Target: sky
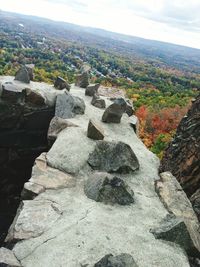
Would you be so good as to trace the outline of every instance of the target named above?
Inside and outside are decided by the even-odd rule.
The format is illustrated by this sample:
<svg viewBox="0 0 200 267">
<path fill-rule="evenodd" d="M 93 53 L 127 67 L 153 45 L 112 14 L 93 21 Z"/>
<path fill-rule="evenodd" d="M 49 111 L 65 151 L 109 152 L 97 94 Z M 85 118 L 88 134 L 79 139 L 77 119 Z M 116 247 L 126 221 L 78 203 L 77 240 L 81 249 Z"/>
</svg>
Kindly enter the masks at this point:
<svg viewBox="0 0 200 267">
<path fill-rule="evenodd" d="M 200 0 L 16 0 L 0 0 L 0 9 L 2 10 L 48 18 L 55 20 L 64 21 L 80 25 L 87 26 L 109 30 L 115 32 L 156 40 L 168 42 L 193 47 L 200 49 Z"/>
</svg>

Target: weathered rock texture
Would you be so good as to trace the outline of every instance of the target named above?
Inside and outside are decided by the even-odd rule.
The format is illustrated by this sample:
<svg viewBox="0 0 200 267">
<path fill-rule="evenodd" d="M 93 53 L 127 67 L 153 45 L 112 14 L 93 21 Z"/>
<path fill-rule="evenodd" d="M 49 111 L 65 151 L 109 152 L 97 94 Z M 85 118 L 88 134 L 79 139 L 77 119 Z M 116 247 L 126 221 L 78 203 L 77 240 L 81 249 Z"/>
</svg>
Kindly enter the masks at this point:
<svg viewBox="0 0 200 267">
<path fill-rule="evenodd" d="M 36 157 L 40 155 L 42 151 L 47 151 L 48 147 L 47 140 L 47 132 L 50 121 L 54 115 L 56 91 L 51 88 L 51 86 L 45 85 L 44 88 L 38 83 L 31 83 L 27 85 L 13 79 L 13 77 L 1 77 L 0 80 L 2 84 L 0 101 L 0 215 L 1 219 L 0 226 L 0 232 L 6 232 L 6 227 L 12 220 L 20 201 L 19 196 L 25 182 L 30 178 L 32 166 Z M 5 236 L 1 235 L 0 238 L 0 243 Z"/>
<path fill-rule="evenodd" d="M 199 188 L 200 184 L 200 133 L 200 94 L 193 103 L 186 116 L 182 120 L 179 125 L 175 136 L 172 141 L 169 145 L 164 154 L 161 164 L 160 171 L 170 171 L 178 180 L 187 194 L 189 196 L 195 192 Z"/>
<path fill-rule="evenodd" d="M 159 164 L 158 160 L 143 144 L 137 137 L 130 125 L 128 115 L 123 113 L 120 124 L 105 123 L 101 121 L 103 111 L 90 104 L 91 98 L 87 97 L 83 89 L 72 86 L 71 95 L 81 97 L 86 105 L 85 114 L 76 114 L 76 116 L 67 120 L 80 127 L 68 127 L 62 130 L 51 148 L 44 157 L 47 159 L 38 159 L 34 167 L 32 177 L 29 181 L 28 188 L 30 194 L 33 189 L 34 200 L 24 200 L 14 220 L 7 237 L 8 242 L 16 241 L 12 250 L 17 259 L 23 267 L 50 267 L 61 266 L 78 267 L 82 266 L 93 267 L 106 255 L 112 254 L 113 256 L 107 257 L 110 266 L 130 266 L 129 263 L 141 267 L 190 267 L 188 259 L 183 249 L 176 244 L 172 245 L 154 237 L 149 231 L 153 226 L 158 225 L 161 220 L 165 218 L 168 212 L 157 195 L 154 184 L 159 178 L 157 171 Z M 84 189 L 85 184 L 95 173 L 87 161 L 90 156 L 95 150 L 96 144 L 103 141 L 96 141 L 87 137 L 87 128 L 89 119 L 98 121 L 99 125 L 104 128 L 105 138 L 105 144 L 122 144 L 122 151 L 117 149 L 118 155 L 114 153 L 121 167 L 128 160 L 130 167 L 138 170 L 123 174 L 115 173 L 112 177 L 117 176 L 121 180 L 109 180 L 107 186 L 113 194 L 112 181 L 117 188 L 117 181 L 124 185 L 127 192 L 134 191 L 134 202 L 129 205 L 122 205 L 97 202 L 86 196 Z M 73 186 L 56 186 L 65 180 L 75 182 Z M 108 153 L 104 153 L 110 162 L 108 166 L 119 172 L 120 167 L 115 166 L 108 157 Z M 106 99 L 106 106 L 112 105 L 110 101 Z M 117 160 L 113 158 L 115 165 Z M 141 167 L 138 169 L 138 161 Z M 109 197 L 106 193 L 103 197 Z M 124 150 L 126 155 L 124 160 Z M 134 158 L 132 150 L 135 154 Z"/>
<path fill-rule="evenodd" d="M 175 215 L 178 218 L 170 225 L 174 224 L 174 227 L 171 227 L 174 229 L 175 225 L 180 224 L 176 227 L 182 228 L 181 231 L 177 229 L 176 234 L 177 236 L 174 242 L 178 242 L 182 244 L 190 256 L 191 255 L 195 255 L 200 256 L 200 242 L 199 223 L 191 204 L 185 193 L 180 185 L 174 176 L 169 172 L 165 172 L 160 174 L 161 176 L 161 180 L 156 182 L 156 189 L 164 205 L 170 213 Z M 175 237 L 175 230 L 172 235 Z M 185 232 L 185 234 L 182 233 Z"/>
</svg>

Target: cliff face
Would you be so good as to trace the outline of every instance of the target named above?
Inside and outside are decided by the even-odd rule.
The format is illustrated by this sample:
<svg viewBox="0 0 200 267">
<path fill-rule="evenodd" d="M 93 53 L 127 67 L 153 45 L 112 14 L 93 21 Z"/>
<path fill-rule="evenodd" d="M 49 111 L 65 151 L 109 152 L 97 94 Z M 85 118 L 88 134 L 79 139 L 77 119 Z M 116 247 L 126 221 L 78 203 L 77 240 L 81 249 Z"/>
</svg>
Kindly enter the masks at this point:
<svg viewBox="0 0 200 267">
<path fill-rule="evenodd" d="M 200 94 L 193 103 L 186 116 L 182 120 L 179 125 L 175 136 L 172 141 L 169 145 L 165 152 L 164 156 L 161 162 L 160 171 L 171 171 L 178 180 L 182 186 L 187 195 L 190 196 L 200 187 Z"/>
<path fill-rule="evenodd" d="M 190 265 L 185 251 L 191 256 L 198 256 L 200 248 L 197 220 L 187 198 L 176 183 L 175 178 L 169 174 L 158 175 L 159 160 L 144 145 L 138 138 L 133 130 L 132 123 L 126 112 L 126 102 L 121 98 L 113 103 L 105 97 L 98 97 L 105 102 L 106 110 L 92 105 L 90 96 L 86 96 L 83 88 L 72 86 L 70 93 L 63 89 L 56 98 L 55 105 L 55 116 L 51 122 L 48 133 L 49 142 L 53 145 L 49 151 L 41 154 L 36 160 L 33 168 L 31 178 L 24 185 L 22 193 L 22 201 L 6 239 L 7 246 L 13 245 L 12 250 L 0 249 L 0 263 L 8 264 L 12 266 L 35 267 L 53 267 L 58 266 L 81 267 L 114 267 L 118 266 L 129 267 L 189 267 Z M 163 220 L 167 225 L 160 225 Z M 175 214 L 172 219 L 169 214 Z M 178 191 L 178 198 L 174 197 Z"/>
</svg>

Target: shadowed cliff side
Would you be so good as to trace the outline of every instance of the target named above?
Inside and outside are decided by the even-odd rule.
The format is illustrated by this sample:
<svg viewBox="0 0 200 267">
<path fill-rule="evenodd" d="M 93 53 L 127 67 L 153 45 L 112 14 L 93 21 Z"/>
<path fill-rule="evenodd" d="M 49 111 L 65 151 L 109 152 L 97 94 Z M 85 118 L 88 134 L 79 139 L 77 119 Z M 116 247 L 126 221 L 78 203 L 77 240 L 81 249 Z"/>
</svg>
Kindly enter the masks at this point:
<svg viewBox="0 0 200 267">
<path fill-rule="evenodd" d="M 186 116 L 182 120 L 179 125 L 175 136 L 172 141 L 169 145 L 165 152 L 164 156 L 161 163 L 160 171 L 171 171 L 173 175 L 177 178 L 187 195 L 190 196 L 199 188 L 200 176 L 200 140 L 200 94 L 193 103 Z"/>
</svg>

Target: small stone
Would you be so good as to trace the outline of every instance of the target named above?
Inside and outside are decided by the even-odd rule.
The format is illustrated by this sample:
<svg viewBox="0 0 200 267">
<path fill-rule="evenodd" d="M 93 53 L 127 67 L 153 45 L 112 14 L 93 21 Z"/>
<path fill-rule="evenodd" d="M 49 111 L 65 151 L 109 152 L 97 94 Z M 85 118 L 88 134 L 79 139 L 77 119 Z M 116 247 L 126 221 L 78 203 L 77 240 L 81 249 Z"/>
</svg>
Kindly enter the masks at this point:
<svg viewBox="0 0 200 267">
<path fill-rule="evenodd" d="M 139 163 L 137 158 L 133 151 L 129 145 L 122 142 L 116 142 L 98 141 L 93 152 L 89 154 L 88 163 L 93 169 L 112 173 L 113 172 L 124 173 L 128 173 L 135 170 L 139 169 Z"/>
<path fill-rule="evenodd" d="M 133 203 L 134 203 L 134 194 L 133 192 L 127 184 L 121 179 L 117 177 L 113 177 L 110 175 L 106 173 L 96 173 L 88 179 L 85 185 L 84 190 L 87 197 L 96 201 L 97 202 L 102 202 L 106 204 L 110 204 L 129 205 Z"/>
<path fill-rule="evenodd" d="M 21 267 L 21 265 L 20 263 L 17 259 L 12 251 L 6 248 L 2 247 L 0 249 L 0 266 L 4 267 L 8 266 L 7 267 L 11 266 L 9 267 Z"/>
<path fill-rule="evenodd" d="M 187 226 L 182 218 L 179 218 L 172 214 L 168 214 L 163 220 L 158 227 L 150 230 L 150 232 L 154 235 L 156 239 L 162 239 L 168 241 L 173 242 L 179 245 L 183 248 L 184 248 L 187 253 L 192 256 L 196 255 L 200 255 L 194 244 L 189 232 Z"/>
<path fill-rule="evenodd" d="M 126 101 L 122 98 L 117 98 L 114 103 L 109 106 L 105 111 L 102 117 L 102 121 L 108 123 L 120 123 L 121 119 L 121 118 L 123 114 L 126 110 Z"/>
<path fill-rule="evenodd" d="M 99 96 L 95 94 L 94 95 L 92 99 L 91 104 L 96 107 L 99 108 L 103 109 L 106 108 L 106 104 L 104 99 L 101 99 L 100 96 Z"/>
<path fill-rule="evenodd" d="M 103 140 L 104 138 L 104 132 L 102 128 L 95 122 L 92 120 L 90 120 L 88 125 L 87 136 L 92 139 L 97 140 Z"/>
<path fill-rule="evenodd" d="M 29 73 L 25 66 L 22 66 L 17 72 L 15 76 L 15 80 L 22 81 L 20 82 L 26 83 L 30 83 L 30 80 Z"/>
<path fill-rule="evenodd" d="M 98 83 L 96 84 L 92 84 L 88 85 L 85 91 L 85 95 L 90 96 L 94 96 L 94 94 L 97 94 L 98 90 L 98 89 L 100 86 L 100 84 Z"/>
<path fill-rule="evenodd" d="M 69 91 L 70 90 L 70 86 L 66 80 L 59 76 L 56 78 L 55 84 L 54 82 L 54 87 L 60 90 L 65 89 L 67 89 Z"/>
<path fill-rule="evenodd" d="M 131 255 L 126 253 L 122 253 L 122 254 L 115 256 L 114 256 L 111 254 L 109 254 L 105 256 L 93 266 L 96 267 L 138 267 L 138 266 Z"/>
<path fill-rule="evenodd" d="M 35 65 L 33 64 L 26 64 L 25 66 L 28 72 L 30 80 L 33 81 L 34 79 L 34 69 Z"/>
<path fill-rule="evenodd" d="M 68 127 L 79 127 L 73 123 L 59 117 L 54 116 L 49 125 L 48 133 L 47 133 L 49 145 L 50 145 L 51 147 L 57 138 L 59 133 L 63 130 Z"/>
<path fill-rule="evenodd" d="M 83 100 L 81 98 L 73 96 L 69 93 L 66 92 L 57 96 L 56 103 L 55 116 L 65 119 L 71 118 L 75 117 L 76 114 L 84 114 L 85 110 L 85 104 Z"/>
<path fill-rule="evenodd" d="M 200 189 L 198 189 L 190 198 L 190 200 L 192 204 L 194 210 L 197 216 L 199 221 L 200 221 Z"/>
<path fill-rule="evenodd" d="M 78 75 L 77 74 L 75 85 L 80 87 L 82 88 L 86 88 L 89 84 L 89 75 L 88 71 L 84 71 L 82 74 Z"/>
<path fill-rule="evenodd" d="M 34 106 L 44 106 L 45 104 L 45 100 L 42 95 L 38 92 L 32 90 L 28 88 L 26 88 L 25 91 L 26 91 L 25 102 L 28 104 L 30 104 Z"/>
</svg>

